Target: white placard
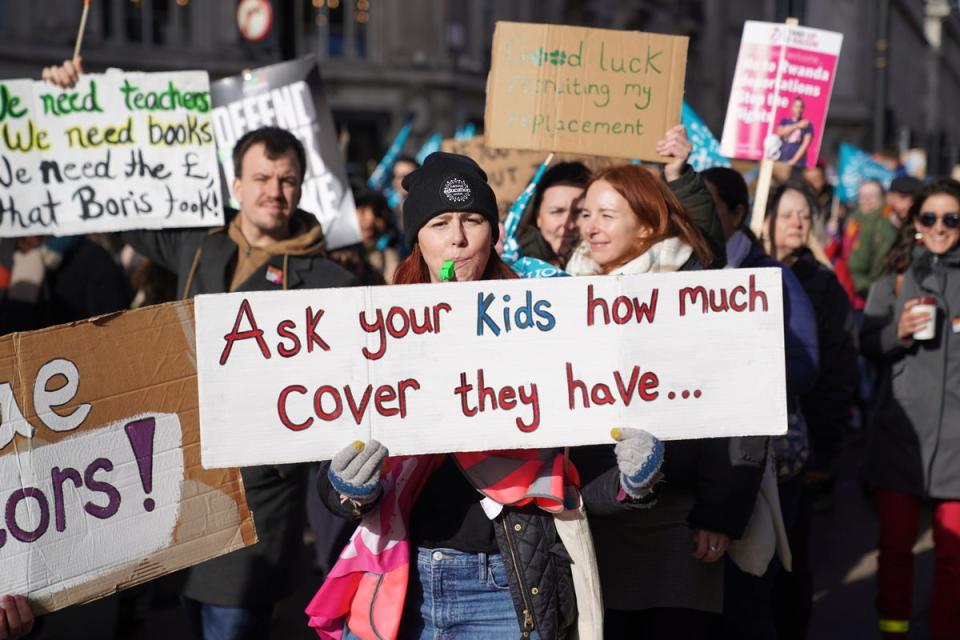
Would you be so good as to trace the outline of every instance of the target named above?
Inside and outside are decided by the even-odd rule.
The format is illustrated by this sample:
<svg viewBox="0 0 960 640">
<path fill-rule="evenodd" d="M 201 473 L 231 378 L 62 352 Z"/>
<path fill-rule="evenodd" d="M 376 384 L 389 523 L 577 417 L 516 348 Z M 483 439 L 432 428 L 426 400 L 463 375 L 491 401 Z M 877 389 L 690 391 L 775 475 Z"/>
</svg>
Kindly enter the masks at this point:
<svg viewBox="0 0 960 640">
<path fill-rule="evenodd" d="M 27 80 L 0 80 L 0 237 L 79 234 L 141 228 L 212 226 L 222 224 L 223 214 L 207 72 L 191 71 L 158 73 L 116 72 L 83 75 L 76 86 L 66 91 L 46 82 Z"/>
<path fill-rule="evenodd" d="M 328 459 L 352 440 L 380 439 L 393 455 L 610 443 L 610 427 L 641 427 L 664 439 L 785 433 L 786 415 L 783 312 L 779 268 L 661 274 L 206 295 L 196 297 L 197 362 L 200 404 L 202 464 L 209 468 Z"/>
<path fill-rule="evenodd" d="M 30 598 L 45 598 L 117 569 L 136 565 L 153 553 L 171 545 L 179 516 L 184 465 L 180 423 L 176 414 L 145 414 L 96 429 L 81 431 L 56 443 L 37 446 L 0 457 L 0 523 L 0 594 L 30 594 Z"/>
</svg>

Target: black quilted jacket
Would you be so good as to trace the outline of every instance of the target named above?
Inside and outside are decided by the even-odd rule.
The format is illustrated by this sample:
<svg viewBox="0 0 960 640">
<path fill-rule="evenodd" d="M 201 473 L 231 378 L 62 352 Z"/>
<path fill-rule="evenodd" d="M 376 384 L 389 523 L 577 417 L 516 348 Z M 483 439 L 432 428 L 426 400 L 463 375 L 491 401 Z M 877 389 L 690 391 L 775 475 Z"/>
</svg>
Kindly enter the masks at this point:
<svg viewBox="0 0 960 640">
<path fill-rule="evenodd" d="M 543 640 L 562 640 L 574 629 L 577 618 L 576 598 L 570 570 L 570 559 L 556 531 L 553 516 L 535 507 L 529 506 L 520 508 L 506 507 L 493 523 L 498 545 L 508 568 L 508 580 L 523 638 L 528 638 L 535 629 Z M 619 476 L 612 445 L 571 448 L 571 459 L 581 476 L 581 491 L 587 511 L 591 514 L 608 514 L 621 510 L 644 508 L 644 505 L 619 503 L 616 498 L 619 487 Z M 327 478 L 328 462 L 324 462 L 318 476 L 318 490 L 327 507 L 336 515 L 349 518 L 358 515 L 341 502 L 338 494 Z"/>
</svg>

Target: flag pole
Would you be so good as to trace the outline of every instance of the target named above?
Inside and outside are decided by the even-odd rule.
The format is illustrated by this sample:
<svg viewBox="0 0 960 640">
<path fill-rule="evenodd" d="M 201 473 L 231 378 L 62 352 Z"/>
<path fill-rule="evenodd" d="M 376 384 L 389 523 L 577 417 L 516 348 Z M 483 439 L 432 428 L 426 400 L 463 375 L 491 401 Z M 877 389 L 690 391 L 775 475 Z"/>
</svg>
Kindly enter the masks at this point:
<svg viewBox="0 0 960 640">
<path fill-rule="evenodd" d="M 81 48 L 87 20 L 91 2 L 91 0 L 84 0 L 84 4 L 79 28 L 74 51 L 73 54 L 73 59 L 75 59 L 79 56 Z"/>
</svg>

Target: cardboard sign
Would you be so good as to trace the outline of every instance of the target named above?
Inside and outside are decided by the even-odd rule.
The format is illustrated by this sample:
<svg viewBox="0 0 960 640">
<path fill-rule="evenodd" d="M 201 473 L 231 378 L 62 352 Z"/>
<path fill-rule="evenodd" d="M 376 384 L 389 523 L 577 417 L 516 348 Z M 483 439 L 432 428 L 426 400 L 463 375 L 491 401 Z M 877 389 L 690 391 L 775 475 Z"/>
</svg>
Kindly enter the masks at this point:
<svg viewBox="0 0 960 640">
<path fill-rule="evenodd" d="M 540 151 L 525 151 L 513 149 L 499 149 L 486 146 L 482 136 L 465 139 L 447 139 L 442 142 L 442 151 L 465 155 L 475 160 L 487 174 L 488 182 L 496 195 L 501 217 L 505 216 L 507 211 L 527 185 L 548 153 Z M 597 171 L 612 166 L 623 164 L 623 160 L 604 157 L 570 154 L 555 154 L 553 165 L 562 162 L 581 162 L 591 171 Z"/>
<path fill-rule="evenodd" d="M 593 277 L 209 295 L 196 298 L 202 457 L 204 466 L 216 467 L 326 459 L 354 440 L 380 439 L 393 455 L 610 443 L 611 426 L 639 426 L 664 439 L 785 433 L 786 413 L 781 273 L 777 268 Z"/>
<path fill-rule="evenodd" d="M 0 594 L 25 594 L 38 614 L 94 599 L 254 543 L 256 536 L 237 470 L 204 471 L 200 462 L 192 304 L 180 302 L 132 311 L 86 322 L 0 338 L 0 578 Z"/>
<path fill-rule="evenodd" d="M 688 37 L 554 25 L 498 22 L 494 35 L 485 114 L 486 140 L 491 147 L 530 149 L 663 161 L 655 151 L 656 143 L 669 128 L 680 123 Z"/>
<path fill-rule="evenodd" d="M 287 129 L 299 138 L 305 147 L 307 164 L 299 208 L 315 215 L 324 230 L 327 247 L 331 249 L 359 242 L 359 236 L 354 201 L 337 141 L 331 113 L 323 92 L 319 71 L 314 58 L 308 57 L 268 66 L 217 81 L 210 86 L 213 103 L 213 124 L 220 156 L 220 165 L 223 175 L 224 197 L 234 208 L 238 206 L 231 191 L 234 175 L 232 152 L 235 144 L 244 133 L 260 127 L 271 125 Z"/>
<path fill-rule="evenodd" d="M 217 172 L 207 72 L 84 74 L 74 89 L 62 90 L 49 83 L 29 80 L 0 81 L 0 238 L 33 235 L 67 235 L 145 228 L 210 226 L 223 223 L 220 178 Z"/>
<path fill-rule="evenodd" d="M 747 21 L 744 27 L 721 143 L 721 153 L 725 156 L 752 160 L 769 159 L 782 161 L 799 168 L 816 166 L 843 36 L 839 33 L 784 24 Z"/>
</svg>

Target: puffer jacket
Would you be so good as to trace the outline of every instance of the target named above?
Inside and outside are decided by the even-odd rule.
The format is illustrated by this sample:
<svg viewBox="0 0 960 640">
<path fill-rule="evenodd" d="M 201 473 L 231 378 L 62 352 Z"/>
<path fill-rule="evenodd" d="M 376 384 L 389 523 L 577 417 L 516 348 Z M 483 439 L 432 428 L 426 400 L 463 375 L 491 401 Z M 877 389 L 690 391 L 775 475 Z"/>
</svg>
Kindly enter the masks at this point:
<svg viewBox="0 0 960 640">
<path fill-rule="evenodd" d="M 523 638 L 529 638 L 534 629 L 543 640 L 563 640 L 576 628 L 577 612 L 576 598 L 570 566 L 570 558 L 557 532 L 553 515 L 533 506 L 505 507 L 492 522 L 497 542 L 505 563 L 511 593 Z M 582 499 L 589 514 L 610 514 L 647 508 L 653 503 L 618 502 L 619 474 L 612 445 L 597 445 L 570 448 L 570 458 L 580 474 Z M 351 519 L 357 517 L 357 512 L 345 505 L 327 477 L 329 462 L 322 462 L 318 475 L 317 490 L 329 510 L 340 517 Z M 374 507 L 374 503 L 364 508 L 364 512 Z"/>
</svg>

